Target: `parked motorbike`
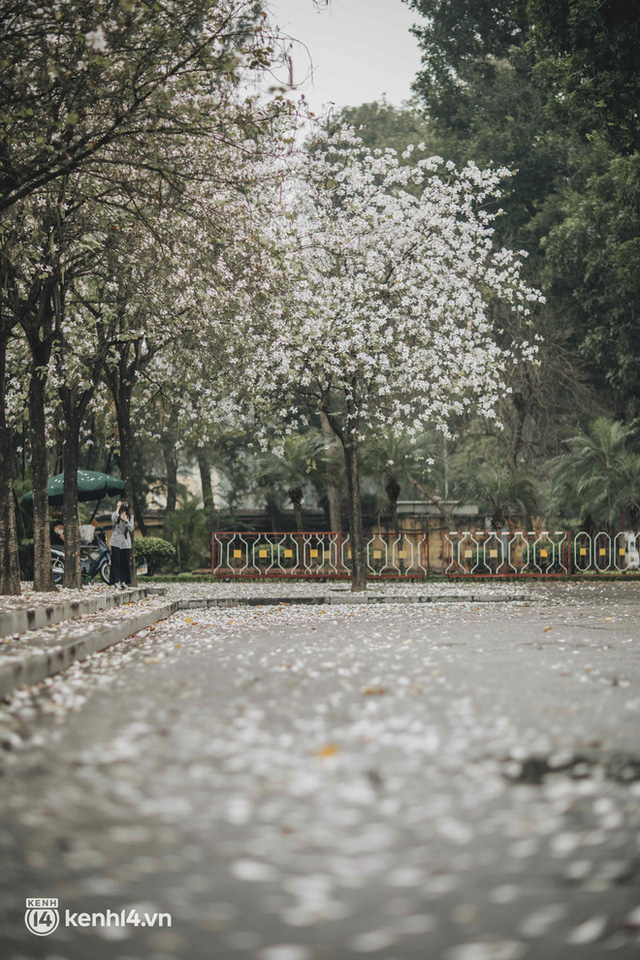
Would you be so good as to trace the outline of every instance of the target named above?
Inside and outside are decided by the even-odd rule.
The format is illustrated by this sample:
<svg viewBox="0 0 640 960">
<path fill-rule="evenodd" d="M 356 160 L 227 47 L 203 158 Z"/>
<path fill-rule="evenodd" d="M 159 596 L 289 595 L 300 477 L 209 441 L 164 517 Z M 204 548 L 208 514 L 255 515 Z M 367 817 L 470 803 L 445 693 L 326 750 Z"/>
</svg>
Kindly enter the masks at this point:
<svg viewBox="0 0 640 960">
<path fill-rule="evenodd" d="M 96 532 L 95 538 L 88 551 L 85 555 L 81 555 L 81 570 L 83 578 L 92 579 L 98 574 L 105 583 L 110 583 L 110 574 L 111 560 L 109 548 L 106 542 L 104 531 Z M 53 577 L 56 584 L 62 583 L 64 577 L 65 557 L 64 549 L 57 547 L 51 547 Z"/>
</svg>

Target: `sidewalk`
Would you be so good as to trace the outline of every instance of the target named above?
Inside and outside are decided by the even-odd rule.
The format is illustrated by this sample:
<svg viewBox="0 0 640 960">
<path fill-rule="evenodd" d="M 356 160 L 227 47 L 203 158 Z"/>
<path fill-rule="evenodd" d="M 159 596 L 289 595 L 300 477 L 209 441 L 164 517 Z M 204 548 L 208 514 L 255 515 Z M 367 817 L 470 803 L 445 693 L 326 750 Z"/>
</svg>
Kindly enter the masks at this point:
<svg viewBox="0 0 640 960">
<path fill-rule="evenodd" d="M 0 646 L 0 698 L 6 697 L 20 687 L 36 683 L 59 672 L 76 660 L 81 660 L 169 616 L 179 608 L 179 601 L 168 601 L 162 596 L 147 597 L 147 589 L 124 591 L 116 597 L 107 597 L 100 601 L 94 598 L 85 605 L 102 604 L 92 612 L 77 612 L 85 606 L 83 602 L 73 601 L 72 618 L 62 620 L 62 616 L 69 602 L 46 607 L 50 614 L 49 626 L 3 637 Z"/>
<path fill-rule="evenodd" d="M 127 602 L 136 601 L 144 598 L 151 592 L 147 586 L 119 591 L 105 584 L 91 585 L 79 590 L 63 588 L 51 593 L 34 593 L 31 584 L 25 583 L 20 597 L 0 597 L 0 638 L 4 638 L 83 616 Z"/>
</svg>

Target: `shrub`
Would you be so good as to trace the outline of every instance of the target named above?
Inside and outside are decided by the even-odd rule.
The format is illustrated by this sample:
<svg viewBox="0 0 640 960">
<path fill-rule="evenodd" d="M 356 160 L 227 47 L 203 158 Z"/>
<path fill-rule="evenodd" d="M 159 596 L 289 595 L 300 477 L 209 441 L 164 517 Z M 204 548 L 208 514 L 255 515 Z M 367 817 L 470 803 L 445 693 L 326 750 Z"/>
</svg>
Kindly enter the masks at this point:
<svg viewBox="0 0 640 960">
<path fill-rule="evenodd" d="M 175 563 L 177 558 L 175 548 L 170 542 L 158 537 L 137 537 L 135 541 L 136 559 L 138 563 L 142 558 L 147 562 L 149 569 L 149 574 L 153 574 L 158 567 Z"/>
</svg>

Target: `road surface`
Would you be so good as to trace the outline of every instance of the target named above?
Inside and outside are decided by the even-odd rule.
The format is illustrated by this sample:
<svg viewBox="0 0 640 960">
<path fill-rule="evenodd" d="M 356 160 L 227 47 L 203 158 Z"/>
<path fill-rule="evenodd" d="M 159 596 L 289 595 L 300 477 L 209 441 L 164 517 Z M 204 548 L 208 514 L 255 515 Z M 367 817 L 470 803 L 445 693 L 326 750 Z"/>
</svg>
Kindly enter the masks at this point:
<svg viewBox="0 0 640 960">
<path fill-rule="evenodd" d="M 441 960 L 596 960 L 609 955 L 625 960 L 640 956 L 640 593 L 625 586 L 608 590 L 546 589 L 542 602 L 322 607 L 284 606 L 184 612 L 23 694 L 0 712 L 1 956 L 7 958 L 201 960 Z M 59 923 L 51 934 L 35 935 L 25 925 L 26 898 L 57 898 Z"/>
</svg>

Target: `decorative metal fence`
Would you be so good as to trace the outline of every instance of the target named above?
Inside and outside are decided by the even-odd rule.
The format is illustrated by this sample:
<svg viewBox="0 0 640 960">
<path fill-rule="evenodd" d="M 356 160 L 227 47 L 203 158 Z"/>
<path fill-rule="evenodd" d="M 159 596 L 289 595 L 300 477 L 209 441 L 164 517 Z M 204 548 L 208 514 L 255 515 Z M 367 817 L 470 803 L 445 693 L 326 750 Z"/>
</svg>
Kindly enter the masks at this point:
<svg viewBox="0 0 640 960">
<path fill-rule="evenodd" d="M 444 533 L 442 546 L 443 572 L 450 577 L 465 577 L 517 576 L 523 577 L 559 576 L 582 572 L 598 574 L 633 571 L 640 568 L 640 535 L 628 531 L 613 535 L 603 531 L 593 535 L 583 531 L 573 535 L 564 531 L 523 532 L 505 533 L 464 531 Z"/>
<path fill-rule="evenodd" d="M 352 572 L 352 558 L 350 536 L 336 533 L 262 533 L 227 532 L 213 534 L 212 549 L 212 573 L 222 577 L 307 578 L 349 578 Z M 423 578 L 429 575 L 429 541 L 427 535 L 406 533 L 389 535 L 376 534 L 365 540 L 365 558 L 367 577 L 373 579 Z"/>
<path fill-rule="evenodd" d="M 605 574 L 640 570 L 640 535 L 627 531 L 616 534 L 556 531 L 499 533 L 483 531 L 455 531 L 442 534 L 442 572 L 449 577 L 530 577 L 563 576 L 575 573 Z M 265 533 L 225 532 L 212 534 L 212 573 L 219 577 L 242 578 L 350 578 L 352 571 L 351 537 L 334 533 Z M 430 575 L 429 536 L 414 532 L 404 532 L 397 534 L 374 534 L 365 540 L 365 560 L 368 579 L 422 579 Z"/>
</svg>

